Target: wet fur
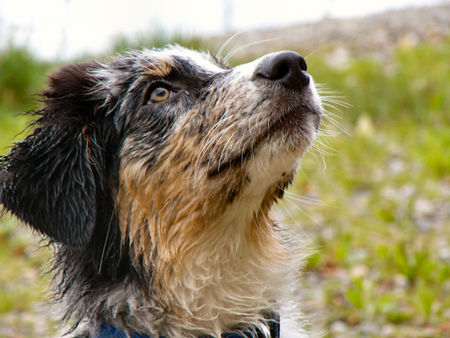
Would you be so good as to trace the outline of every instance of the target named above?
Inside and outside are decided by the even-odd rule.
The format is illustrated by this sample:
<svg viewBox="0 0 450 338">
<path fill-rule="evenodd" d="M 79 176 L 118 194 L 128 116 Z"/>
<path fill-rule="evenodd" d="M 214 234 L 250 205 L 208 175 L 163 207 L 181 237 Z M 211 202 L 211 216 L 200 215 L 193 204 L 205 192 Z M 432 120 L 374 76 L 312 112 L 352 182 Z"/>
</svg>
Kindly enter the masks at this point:
<svg viewBox="0 0 450 338">
<path fill-rule="evenodd" d="M 280 226 L 270 217 L 270 208 L 292 181 L 300 159 L 314 138 L 320 115 L 320 102 L 312 85 L 300 95 L 274 85 L 252 80 L 252 72 L 260 60 L 232 69 L 210 56 L 176 47 L 163 50 L 149 50 L 118 57 L 107 63 L 96 62 L 65 66 L 51 77 L 48 90 L 44 92 L 44 108 L 38 112 L 33 133 L 13 147 L 10 153 L 1 159 L 0 200 L 4 208 L 48 237 L 55 247 L 55 295 L 65 306 L 65 320 L 73 319 L 72 331 L 80 335 L 94 334 L 100 324 L 108 323 L 127 331 L 176 337 L 209 334 L 217 336 L 226 331 L 244 329 L 268 331 L 267 313 L 280 311 L 282 318 L 296 317 L 283 310 L 289 306 L 296 280 L 298 258 L 294 249 L 287 245 Z M 174 97 L 163 103 L 148 104 L 148 94 L 153 83 L 164 83 L 177 89 Z"/>
</svg>

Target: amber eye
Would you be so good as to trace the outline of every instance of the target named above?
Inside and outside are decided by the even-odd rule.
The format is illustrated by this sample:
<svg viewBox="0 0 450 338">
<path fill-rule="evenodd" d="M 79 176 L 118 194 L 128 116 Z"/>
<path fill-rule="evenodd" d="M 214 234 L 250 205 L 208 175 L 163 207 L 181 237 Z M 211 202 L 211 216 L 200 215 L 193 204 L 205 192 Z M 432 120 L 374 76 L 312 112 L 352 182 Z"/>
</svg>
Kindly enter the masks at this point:
<svg viewBox="0 0 450 338">
<path fill-rule="evenodd" d="M 166 88 L 162 87 L 157 87 L 153 89 L 150 95 L 150 100 L 153 102 L 160 102 L 164 101 L 168 99 L 170 95 L 170 90 Z"/>
</svg>

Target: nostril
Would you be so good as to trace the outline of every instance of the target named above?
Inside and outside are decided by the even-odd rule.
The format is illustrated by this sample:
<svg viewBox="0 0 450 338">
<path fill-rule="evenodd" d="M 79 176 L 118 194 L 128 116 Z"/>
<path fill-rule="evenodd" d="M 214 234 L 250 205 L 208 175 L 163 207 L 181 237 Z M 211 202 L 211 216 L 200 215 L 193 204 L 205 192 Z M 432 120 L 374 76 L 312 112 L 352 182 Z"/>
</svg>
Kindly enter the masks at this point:
<svg viewBox="0 0 450 338">
<path fill-rule="evenodd" d="M 272 69 L 269 68 L 267 73 L 268 77 L 267 78 L 272 80 L 276 80 L 281 79 L 288 75 L 290 71 L 290 66 L 285 62 L 280 62 L 276 64 L 275 64 Z"/>
<path fill-rule="evenodd" d="M 263 59 L 255 71 L 255 78 L 260 77 L 274 82 L 278 82 L 284 86 L 291 89 L 301 89 L 309 84 L 310 79 L 308 74 L 304 73 L 307 69 L 307 65 L 305 59 L 300 54 L 289 51 L 287 52 L 282 52 L 270 55 Z"/>
<path fill-rule="evenodd" d="M 300 57 L 299 60 L 299 64 L 302 71 L 307 71 L 307 65 L 306 60 L 302 57 Z"/>
</svg>

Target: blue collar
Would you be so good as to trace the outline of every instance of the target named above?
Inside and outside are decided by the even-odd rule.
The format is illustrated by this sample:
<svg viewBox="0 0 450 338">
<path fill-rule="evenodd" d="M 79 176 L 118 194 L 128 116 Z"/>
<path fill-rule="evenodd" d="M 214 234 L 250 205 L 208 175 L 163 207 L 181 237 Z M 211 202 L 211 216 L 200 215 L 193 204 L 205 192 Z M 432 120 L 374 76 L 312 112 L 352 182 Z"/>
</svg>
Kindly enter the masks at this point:
<svg viewBox="0 0 450 338">
<path fill-rule="evenodd" d="M 125 331 L 116 328 L 110 325 L 106 324 L 102 324 L 99 329 L 99 330 L 95 336 L 95 338 L 126 338 L 128 337 Z M 143 334 L 136 333 L 132 333 L 130 338 L 150 338 L 150 336 Z"/>
<path fill-rule="evenodd" d="M 125 331 L 116 328 L 108 324 L 102 324 L 98 332 L 94 338 L 126 338 L 128 337 Z M 274 313 L 271 317 L 270 328 L 271 338 L 280 338 L 280 331 L 279 316 Z M 259 332 L 257 337 L 254 337 L 251 332 L 238 333 L 234 333 L 223 333 L 221 338 L 254 338 L 263 337 Z M 129 336 L 132 338 L 152 338 L 145 334 L 133 333 Z M 198 338 L 212 338 L 212 337 L 204 335 Z M 159 338 L 163 338 L 165 337 L 159 336 Z"/>
</svg>

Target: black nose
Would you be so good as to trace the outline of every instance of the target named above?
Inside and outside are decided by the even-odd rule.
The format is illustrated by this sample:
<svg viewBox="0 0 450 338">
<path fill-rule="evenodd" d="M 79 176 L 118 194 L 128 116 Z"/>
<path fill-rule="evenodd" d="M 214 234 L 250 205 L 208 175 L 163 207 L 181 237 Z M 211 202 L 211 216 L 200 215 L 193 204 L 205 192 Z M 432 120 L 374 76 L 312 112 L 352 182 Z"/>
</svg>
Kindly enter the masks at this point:
<svg viewBox="0 0 450 338">
<path fill-rule="evenodd" d="M 255 71 L 255 78 L 262 78 L 282 84 L 285 88 L 300 90 L 309 85 L 310 81 L 309 75 L 305 73 L 307 66 L 305 59 L 300 54 L 290 51 L 286 51 L 270 55 L 265 57 L 257 67 Z"/>
</svg>

